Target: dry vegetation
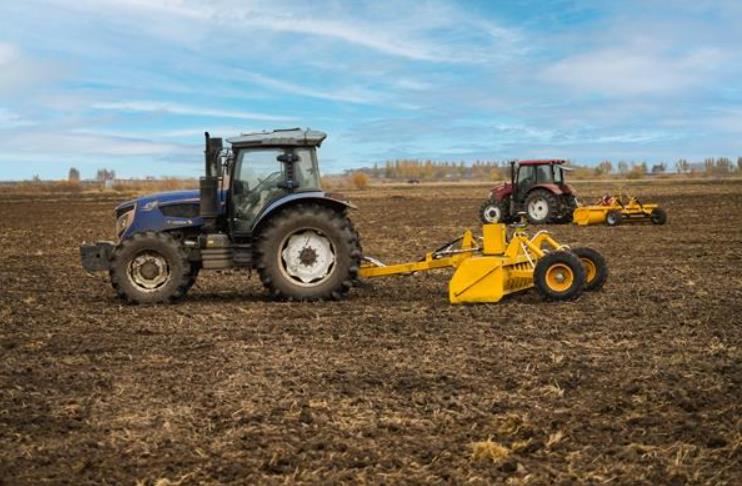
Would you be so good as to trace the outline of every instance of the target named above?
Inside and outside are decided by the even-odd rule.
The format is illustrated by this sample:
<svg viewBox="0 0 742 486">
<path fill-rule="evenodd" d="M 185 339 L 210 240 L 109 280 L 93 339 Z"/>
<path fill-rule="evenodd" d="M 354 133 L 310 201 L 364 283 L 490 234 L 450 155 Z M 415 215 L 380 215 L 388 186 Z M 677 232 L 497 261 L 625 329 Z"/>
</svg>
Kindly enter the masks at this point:
<svg viewBox="0 0 742 486">
<path fill-rule="evenodd" d="M 311 304 L 268 302 L 256 278 L 237 272 L 205 273 L 186 300 L 176 305 L 147 307 L 121 305 L 104 277 L 85 275 L 78 263 L 77 244 L 110 236 L 116 193 L 34 195 L 1 194 L 0 341 L 0 476 L 6 483 L 149 484 L 322 482 L 523 484 L 584 483 L 656 484 L 661 483 L 738 484 L 742 473 L 742 336 L 738 318 L 741 312 L 742 181 L 669 181 L 632 182 L 627 189 L 667 207 L 670 219 L 666 226 L 550 227 L 561 242 L 594 246 L 606 255 L 612 273 L 604 290 L 568 303 L 543 303 L 530 291 L 493 305 L 451 306 L 446 302 L 448 271 L 379 280 L 356 287 L 347 301 Z M 414 258 L 476 224 L 476 213 L 487 186 L 419 185 L 351 192 L 360 209 L 353 214 L 367 253 L 388 261 Z M 616 189 L 613 183 L 576 183 L 578 192 L 587 200 Z"/>
</svg>

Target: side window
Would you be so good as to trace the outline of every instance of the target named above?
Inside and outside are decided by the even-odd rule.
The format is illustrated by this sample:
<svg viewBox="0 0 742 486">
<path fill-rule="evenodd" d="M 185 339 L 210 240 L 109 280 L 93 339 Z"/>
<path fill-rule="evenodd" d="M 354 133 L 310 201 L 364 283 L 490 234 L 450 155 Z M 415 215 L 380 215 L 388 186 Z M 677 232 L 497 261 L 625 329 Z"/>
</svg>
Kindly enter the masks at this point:
<svg viewBox="0 0 742 486">
<path fill-rule="evenodd" d="M 247 192 L 257 189 L 259 185 L 269 178 L 273 179 L 281 174 L 282 164 L 277 161 L 277 157 L 283 152 L 279 150 L 244 150 L 239 153 L 238 164 L 239 170 L 237 179 L 243 184 L 242 189 Z"/>
<path fill-rule="evenodd" d="M 548 183 L 553 182 L 552 171 L 552 165 L 542 165 L 536 166 L 537 172 L 537 183 Z"/>
<path fill-rule="evenodd" d="M 279 149 L 251 149 L 241 151 L 237 157 L 235 177 L 232 183 L 234 213 L 237 219 L 236 230 L 241 231 L 248 231 L 252 223 L 265 206 L 275 198 L 283 194 L 284 190 L 277 186 L 284 181 L 283 164 L 276 159 L 283 151 Z"/>
<path fill-rule="evenodd" d="M 295 177 L 300 185 L 301 189 L 320 189 L 320 177 L 313 151 L 305 148 L 300 148 L 295 151 L 296 155 L 301 159 L 294 165 L 295 173 Z"/>
<path fill-rule="evenodd" d="M 519 188 L 525 188 L 528 186 L 535 184 L 535 167 L 530 165 L 520 166 L 518 173 L 518 184 Z"/>
</svg>

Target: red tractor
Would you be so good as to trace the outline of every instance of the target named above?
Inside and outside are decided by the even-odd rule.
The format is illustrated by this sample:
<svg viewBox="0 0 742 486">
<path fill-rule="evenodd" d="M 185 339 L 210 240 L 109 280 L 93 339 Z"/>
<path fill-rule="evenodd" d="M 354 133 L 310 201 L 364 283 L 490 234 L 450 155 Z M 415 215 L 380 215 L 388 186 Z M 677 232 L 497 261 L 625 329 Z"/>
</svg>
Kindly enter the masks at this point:
<svg viewBox="0 0 742 486">
<path fill-rule="evenodd" d="M 577 205 L 576 197 L 572 187 L 565 182 L 565 160 L 525 160 L 527 161 L 511 162 L 511 180 L 496 186 L 491 190 L 489 199 L 481 206 L 480 217 L 483 223 L 513 222 L 519 212 L 525 212 L 531 224 L 550 223 L 567 223 L 571 221 L 573 212 Z"/>
</svg>

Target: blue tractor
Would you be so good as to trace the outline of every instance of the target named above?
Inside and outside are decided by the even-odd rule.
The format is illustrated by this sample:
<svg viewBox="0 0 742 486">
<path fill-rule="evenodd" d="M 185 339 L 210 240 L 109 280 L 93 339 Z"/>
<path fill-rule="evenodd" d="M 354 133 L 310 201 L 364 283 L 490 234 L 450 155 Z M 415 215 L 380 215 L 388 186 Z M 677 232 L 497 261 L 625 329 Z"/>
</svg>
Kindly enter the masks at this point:
<svg viewBox="0 0 742 486">
<path fill-rule="evenodd" d="M 150 195 L 123 203 L 115 209 L 117 242 L 106 241 L 82 245 L 80 249 L 82 264 L 87 271 L 107 271 L 117 295 L 130 303 L 170 302 L 185 296 L 202 270 L 219 270 L 231 268 L 256 269 L 271 298 L 301 300 L 341 299 L 348 293 L 357 275 L 362 257 L 359 238 L 347 214 L 352 205 L 341 198 L 332 196 L 321 189 L 317 150 L 327 134 L 313 130 L 289 129 L 245 134 L 227 140 L 229 148 L 224 147 L 221 138 L 213 138 L 206 133 L 205 176 L 200 179 L 200 189 Z"/>
</svg>

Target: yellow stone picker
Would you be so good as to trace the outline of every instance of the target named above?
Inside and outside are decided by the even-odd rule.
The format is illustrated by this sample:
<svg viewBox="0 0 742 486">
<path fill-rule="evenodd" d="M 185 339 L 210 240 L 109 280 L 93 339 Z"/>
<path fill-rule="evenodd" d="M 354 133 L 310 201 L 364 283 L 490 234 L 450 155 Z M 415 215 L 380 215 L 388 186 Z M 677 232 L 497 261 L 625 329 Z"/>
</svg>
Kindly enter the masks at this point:
<svg viewBox="0 0 742 486">
<path fill-rule="evenodd" d="M 618 194 L 620 195 L 605 195 L 593 205 L 581 206 L 576 208 L 573 213 L 572 220 L 577 225 L 605 224 L 609 226 L 615 226 L 625 222 L 641 222 L 650 221 L 654 224 L 661 225 L 666 223 L 668 214 L 657 204 L 648 204 L 642 203 L 634 196 Z"/>
<path fill-rule="evenodd" d="M 570 248 L 557 242 L 547 231 L 540 231 L 530 238 L 525 231 L 525 222 L 514 225 L 512 233 L 508 239 L 506 224 L 483 224 L 481 238 L 476 239 L 469 229 L 462 236 L 427 254 L 420 261 L 387 265 L 373 258 L 365 257 L 358 276 L 369 278 L 409 274 L 422 271 L 454 267 L 455 271 L 449 283 L 449 299 L 451 303 L 477 303 L 498 302 L 506 295 L 535 287 L 544 300 L 569 300 L 578 297 L 582 292 L 600 289 L 606 281 L 608 272 L 605 260 L 597 251 L 589 248 Z"/>
</svg>

